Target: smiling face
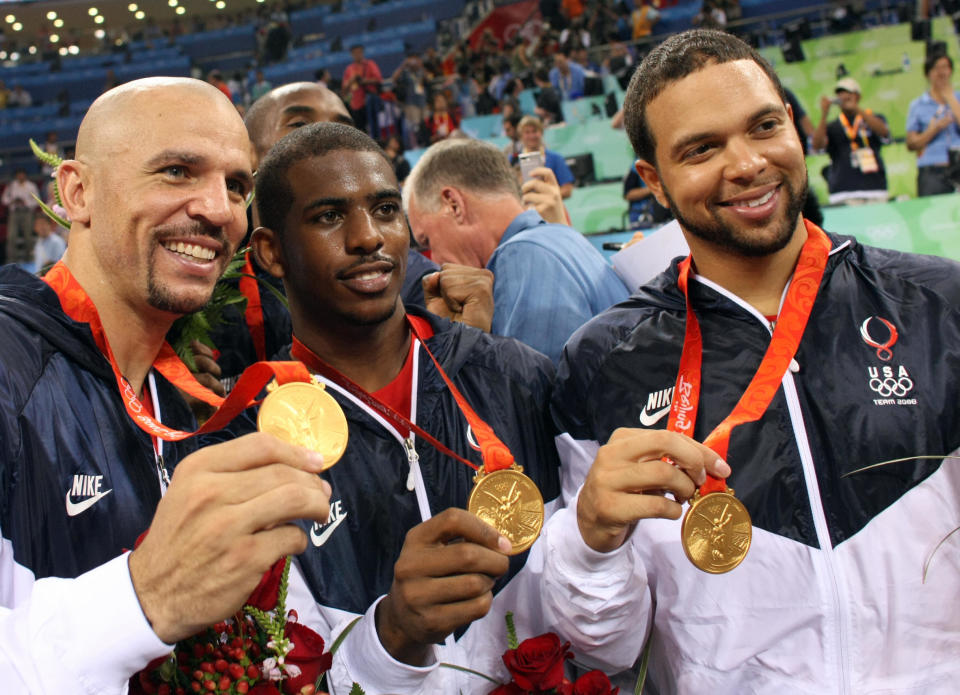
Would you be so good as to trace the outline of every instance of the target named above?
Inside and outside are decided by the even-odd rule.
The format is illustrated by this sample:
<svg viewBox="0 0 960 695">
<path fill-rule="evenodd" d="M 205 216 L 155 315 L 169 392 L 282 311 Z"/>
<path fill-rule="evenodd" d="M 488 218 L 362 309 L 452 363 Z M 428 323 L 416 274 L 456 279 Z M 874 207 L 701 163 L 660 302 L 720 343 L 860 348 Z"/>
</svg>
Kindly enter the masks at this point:
<svg viewBox="0 0 960 695">
<path fill-rule="evenodd" d="M 246 199 L 252 188 L 252 149 L 243 124 L 232 105 L 221 94 L 197 82 L 182 81 L 164 88 L 129 88 L 114 100 L 108 99 L 79 133 L 77 149 L 83 183 L 78 242 L 88 252 L 82 256 L 96 264 L 85 277 L 104 277 L 115 299 L 138 311 L 153 309 L 177 315 L 199 310 L 209 301 L 213 288 L 246 232 Z"/>
<path fill-rule="evenodd" d="M 669 206 L 685 231 L 713 246 L 744 256 L 764 256 L 785 248 L 802 222 L 800 215 L 806 193 L 806 169 L 802 150 L 788 110 L 767 75 L 752 60 L 738 60 L 719 64 L 711 64 L 667 86 L 647 107 L 647 120 L 656 145 L 656 162 L 637 161 L 637 170 L 662 204 Z"/>
<path fill-rule="evenodd" d="M 409 245 L 409 237 L 402 210 L 400 191 L 392 167 L 377 151 L 335 150 L 325 155 L 298 160 L 285 174 L 294 194 L 283 232 L 258 233 L 255 237 L 259 255 L 271 273 L 283 277 L 296 329 L 302 323 L 352 326 L 378 324 L 392 317 L 397 312 Z"/>
</svg>

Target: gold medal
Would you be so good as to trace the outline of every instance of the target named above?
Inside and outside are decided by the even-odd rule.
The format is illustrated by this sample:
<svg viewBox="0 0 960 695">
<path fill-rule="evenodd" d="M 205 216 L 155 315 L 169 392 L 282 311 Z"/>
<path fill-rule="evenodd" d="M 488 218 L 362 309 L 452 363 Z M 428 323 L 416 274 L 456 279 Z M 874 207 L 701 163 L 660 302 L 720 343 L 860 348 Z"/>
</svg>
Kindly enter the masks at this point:
<svg viewBox="0 0 960 695">
<path fill-rule="evenodd" d="M 748 552 L 752 537 L 752 528 L 750 516 L 744 505 L 735 497 L 732 489 L 728 488 L 723 492 L 713 492 L 700 497 L 699 490 L 694 496 L 682 522 L 681 534 L 684 550 L 687 556 L 696 567 L 706 572 L 716 574 L 729 572 L 740 564 Z"/>
<path fill-rule="evenodd" d="M 541 493 L 532 480 L 523 474 L 521 466 L 516 465 L 487 474 L 481 469 L 474 478 L 474 485 L 468 500 L 467 509 L 483 521 L 496 528 L 499 533 L 512 542 L 512 554 L 518 554 L 528 549 L 539 536 L 544 520 L 544 505 Z"/>
<path fill-rule="evenodd" d="M 258 430 L 269 433 L 289 443 L 305 447 L 321 454 L 324 459 L 324 470 L 334 465 L 346 450 L 348 436 L 348 427 L 344 413 L 334 398 L 329 395 L 324 387 L 316 383 L 291 382 L 278 387 L 274 381 L 268 388 L 268 394 L 261 404 L 258 416 Z"/>
</svg>

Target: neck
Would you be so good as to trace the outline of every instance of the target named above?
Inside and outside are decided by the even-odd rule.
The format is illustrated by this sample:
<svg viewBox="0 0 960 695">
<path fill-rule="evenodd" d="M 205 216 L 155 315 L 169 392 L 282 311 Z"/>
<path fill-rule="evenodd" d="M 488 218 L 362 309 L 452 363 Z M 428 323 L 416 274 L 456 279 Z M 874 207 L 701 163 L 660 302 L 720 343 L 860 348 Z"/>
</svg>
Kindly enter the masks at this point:
<svg viewBox="0 0 960 695">
<path fill-rule="evenodd" d="M 64 262 L 92 301 L 97 310 L 107 340 L 120 371 L 129 382 L 135 393 L 139 394 L 169 330 L 177 316 L 150 308 L 134 307 L 116 294 L 109 275 L 88 263 L 78 261 L 68 250 L 64 257 Z"/>
<path fill-rule="evenodd" d="M 388 385 L 401 371 L 409 350 L 410 332 L 402 305 L 398 301 L 398 309 L 390 318 L 377 324 L 359 325 L 345 321 L 329 320 L 317 321 L 314 313 L 297 311 L 291 300 L 291 311 L 293 318 L 293 331 L 298 340 L 319 358 L 368 392 L 374 392 Z M 311 316 L 311 322 L 297 320 L 303 316 Z"/>
<path fill-rule="evenodd" d="M 859 113 L 858 107 L 853 109 L 846 109 L 842 110 L 846 118 L 852 123 L 853 120 L 855 120 Z"/>
<path fill-rule="evenodd" d="M 743 256 L 684 232 L 690 247 L 697 273 L 717 284 L 748 303 L 765 316 L 775 315 L 779 312 L 780 302 L 784 289 L 792 276 L 802 247 L 808 236 L 801 217 L 798 222 L 791 240 L 783 249 L 767 256 L 759 257 Z"/>
</svg>

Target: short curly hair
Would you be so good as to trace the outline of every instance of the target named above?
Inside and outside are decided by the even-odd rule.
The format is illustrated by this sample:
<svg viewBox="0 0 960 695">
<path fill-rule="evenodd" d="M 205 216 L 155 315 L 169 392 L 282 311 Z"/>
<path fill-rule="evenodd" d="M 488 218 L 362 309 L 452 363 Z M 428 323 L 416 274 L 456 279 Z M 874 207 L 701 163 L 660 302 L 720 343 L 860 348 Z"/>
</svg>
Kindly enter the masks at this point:
<svg viewBox="0 0 960 695">
<path fill-rule="evenodd" d="M 770 79 L 782 100 L 786 103 L 786 96 L 782 84 L 771 64 L 741 39 L 721 31 L 697 29 L 684 32 L 671 37 L 655 48 L 644 58 L 629 83 L 623 105 L 625 128 L 637 157 L 656 165 L 655 155 L 656 145 L 646 117 L 646 110 L 650 103 L 671 84 L 712 64 L 720 64 L 740 60 L 752 60 L 760 66 Z"/>
</svg>

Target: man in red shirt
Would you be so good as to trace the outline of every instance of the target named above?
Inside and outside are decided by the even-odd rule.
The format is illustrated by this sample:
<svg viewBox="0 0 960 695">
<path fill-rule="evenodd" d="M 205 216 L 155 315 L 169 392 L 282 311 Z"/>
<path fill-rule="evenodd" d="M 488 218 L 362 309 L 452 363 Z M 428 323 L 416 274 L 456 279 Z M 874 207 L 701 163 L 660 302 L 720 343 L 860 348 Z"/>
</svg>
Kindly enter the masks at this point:
<svg viewBox="0 0 960 695">
<path fill-rule="evenodd" d="M 354 61 L 345 68 L 342 80 L 342 94 L 348 106 L 356 124 L 361 130 L 366 130 L 368 122 L 366 108 L 368 96 L 378 92 L 382 77 L 380 69 L 374 60 L 364 58 L 364 47 L 358 44 L 352 46 L 349 50 Z"/>
</svg>

